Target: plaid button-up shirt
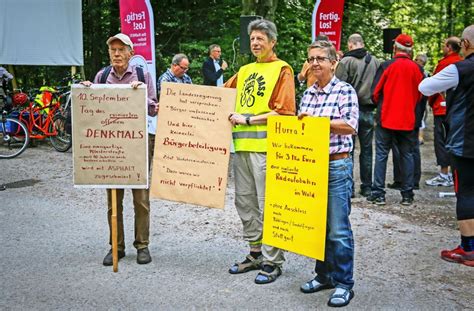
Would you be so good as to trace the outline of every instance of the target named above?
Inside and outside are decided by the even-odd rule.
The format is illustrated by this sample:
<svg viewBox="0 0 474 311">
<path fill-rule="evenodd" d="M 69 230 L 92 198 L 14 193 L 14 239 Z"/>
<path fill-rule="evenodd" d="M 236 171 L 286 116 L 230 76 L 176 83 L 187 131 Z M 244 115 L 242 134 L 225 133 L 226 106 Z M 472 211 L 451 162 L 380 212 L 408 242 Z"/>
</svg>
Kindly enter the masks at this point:
<svg viewBox="0 0 474 311">
<path fill-rule="evenodd" d="M 317 83 L 314 84 L 304 92 L 301 102 L 299 113 L 306 112 L 313 116 L 320 117 L 328 117 L 332 120 L 342 119 L 357 132 L 358 126 L 359 111 L 358 106 L 358 100 L 356 92 L 351 85 L 338 79 L 334 76 L 328 84 L 323 88 L 319 88 Z M 329 150 L 330 154 L 349 152 L 353 150 L 353 142 L 352 135 L 341 135 L 330 133 L 330 146 Z"/>
<path fill-rule="evenodd" d="M 179 83 L 192 84 L 192 79 L 186 74 L 185 74 L 180 78 L 175 76 L 171 70 L 167 68 L 167 71 L 162 74 L 159 78 L 157 82 L 157 89 L 158 99 L 159 99 L 161 92 L 161 86 L 162 82 L 170 82 Z"/>
</svg>

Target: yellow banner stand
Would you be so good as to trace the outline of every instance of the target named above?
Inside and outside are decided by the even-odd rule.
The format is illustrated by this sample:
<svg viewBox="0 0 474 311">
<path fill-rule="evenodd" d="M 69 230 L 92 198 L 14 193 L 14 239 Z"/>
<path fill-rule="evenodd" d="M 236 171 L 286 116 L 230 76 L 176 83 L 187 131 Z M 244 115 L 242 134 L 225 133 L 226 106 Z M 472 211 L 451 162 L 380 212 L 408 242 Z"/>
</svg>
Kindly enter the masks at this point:
<svg viewBox="0 0 474 311">
<path fill-rule="evenodd" d="M 323 261 L 325 246 L 328 187 L 329 153 L 329 118 L 306 117 L 299 121 L 297 117 L 277 116 L 268 118 L 267 137 L 268 146 L 267 153 L 266 187 L 263 234 L 263 243 Z"/>
</svg>

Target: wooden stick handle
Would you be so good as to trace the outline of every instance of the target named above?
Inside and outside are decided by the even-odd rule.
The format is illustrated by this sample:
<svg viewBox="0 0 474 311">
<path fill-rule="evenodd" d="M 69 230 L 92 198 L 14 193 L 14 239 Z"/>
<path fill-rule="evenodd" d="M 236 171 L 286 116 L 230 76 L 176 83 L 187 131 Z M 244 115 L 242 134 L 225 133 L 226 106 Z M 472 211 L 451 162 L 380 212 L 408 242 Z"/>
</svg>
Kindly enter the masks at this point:
<svg viewBox="0 0 474 311">
<path fill-rule="evenodd" d="M 112 246 L 113 266 L 113 272 L 118 272 L 118 241 L 117 220 L 117 193 L 116 189 L 111 189 L 112 203 L 112 213 L 111 217 L 112 229 Z"/>
</svg>

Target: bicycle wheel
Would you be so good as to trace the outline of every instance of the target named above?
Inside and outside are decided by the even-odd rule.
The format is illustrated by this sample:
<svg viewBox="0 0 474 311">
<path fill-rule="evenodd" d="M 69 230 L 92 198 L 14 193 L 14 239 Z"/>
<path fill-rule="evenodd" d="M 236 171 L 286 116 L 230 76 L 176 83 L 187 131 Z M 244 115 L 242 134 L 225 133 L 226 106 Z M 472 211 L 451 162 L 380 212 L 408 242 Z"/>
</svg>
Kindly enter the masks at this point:
<svg viewBox="0 0 474 311">
<path fill-rule="evenodd" d="M 66 117 L 60 114 L 56 114 L 53 119 L 49 127 L 49 132 L 52 133 L 55 131 L 58 133 L 54 136 L 50 136 L 50 140 L 52 145 L 57 151 L 62 152 L 66 152 L 71 148 L 72 144 L 72 136 L 66 132 Z"/>
<path fill-rule="evenodd" d="M 25 150 L 28 145 L 29 141 L 29 135 L 28 131 L 26 127 L 23 123 L 16 119 L 6 118 L 3 122 L 0 118 L 0 158 L 13 158 L 21 154 Z"/>
</svg>

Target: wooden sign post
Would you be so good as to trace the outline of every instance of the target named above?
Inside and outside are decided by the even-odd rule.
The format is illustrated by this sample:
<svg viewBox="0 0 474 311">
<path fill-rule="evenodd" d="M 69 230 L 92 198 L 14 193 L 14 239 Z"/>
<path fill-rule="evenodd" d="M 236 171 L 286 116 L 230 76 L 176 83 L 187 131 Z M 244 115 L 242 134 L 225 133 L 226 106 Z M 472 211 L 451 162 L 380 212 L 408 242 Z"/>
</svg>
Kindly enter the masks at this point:
<svg viewBox="0 0 474 311">
<path fill-rule="evenodd" d="M 112 212 L 111 225 L 113 268 L 114 273 L 118 271 L 117 189 L 148 189 L 148 157 L 147 146 L 148 142 L 147 125 L 147 115 L 146 86 L 143 85 L 134 90 L 130 85 L 106 84 L 95 84 L 90 87 L 79 85 L 72 85 L 72 117 L 74 186 L 79 187 L 111 189 Z"/>
<path fill-rule="evenodd" d="M 118 272 L 118 245 L 117 216 L 117 193 L 116 189 L 111 189 L 112 203 L 111 227 L 112 233 L 111 232 L 112 239 L 112 246 L 113 266 L 113 272 Z"/>
</svg>

